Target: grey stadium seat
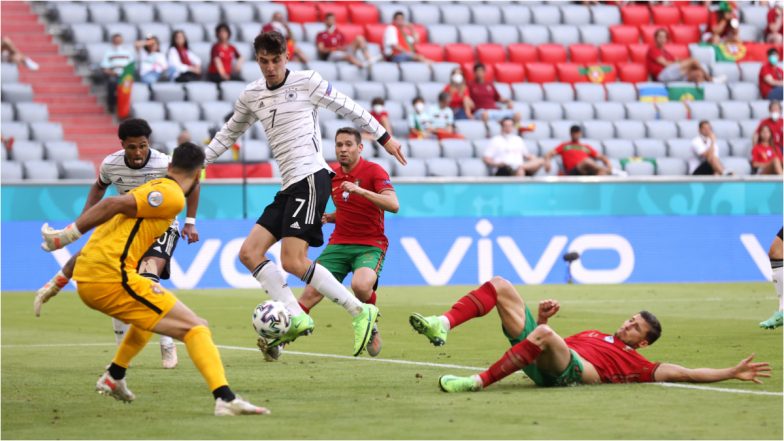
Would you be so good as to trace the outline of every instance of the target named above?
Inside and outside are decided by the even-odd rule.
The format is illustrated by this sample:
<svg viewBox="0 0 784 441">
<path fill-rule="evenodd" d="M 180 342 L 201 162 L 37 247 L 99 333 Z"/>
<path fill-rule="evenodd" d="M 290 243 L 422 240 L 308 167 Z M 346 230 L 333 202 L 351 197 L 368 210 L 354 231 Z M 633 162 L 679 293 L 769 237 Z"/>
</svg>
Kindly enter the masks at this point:
<svg viewBox="0 0 784 441">
<path fill-rule="evenodd" d="M 68 160 L 60 163 L 60 167 L 62 170 L 63 179 L 95 179 L 97 175 L 93 163 L 89 161 L 79 160 Z"/>
<path fill-rule="evenodd" d="M 76 160 L 79 156 L 79 152 L 76 143 L 69 141 L 50 141 L 44 143 L 45 157 L 49 160 L 59 162 L 69 160 Z"/>
<path fill-rule="evenodd" d="M 606 98 L 606 94 L 604 86 L 600 84 L 586 83 L 576 83 L 574 86 L 577 101 L 590 102 L 603 102 Z"/>
<path fill-rule="evenodd" d="M 433 72 L 433 81 L 441 83 L 443 89 L 443 86 L 450 81 L 451 73 L 454 68 L 460 67 L 457 63 L 447 62 L 438 62 L 430 64 Z"/>
<path fill-rule="evenodd" d="M 531 7 L 532 23 L 536 24 L 551 25 L 556 25 L 561 23 L 561 11 L 556 5 L 532 5 Z"/>
<path fill-rule="evenodd" d="M 610 43 L 610 34 L 607 26 L 599 25 L 580 25 L 578 28 L 581 42 L 587 44 L 598 45 Z"/>
<path fill-rule="evenodd" d="M 258 162 L 269 161 L 271 152 L 267 142 L 257 140 L 246 140 L 242 146 L 240 154 L 240 160 L 246 162 Z"/>
<path fill-rule="evenodd" d="M 409 130 L 408 121 L 405 119 L 391 119 L 390 122 L 394 133 L 399 134 L 408 134 Z"/>
<path fill-rule="evenodd" d="M 246 83 L 238 81 L 225 81 L 220 83 L 219 87 L 221 92 L 220 96 L 222 101 L 227 101 L 233 103 L 237 100 L 246 87 Z"/>
<path fill-rule="evenodd" d="M 667 149 L 663 140 L 657 139 L 640 139 L 634 141 L 635 149 L 635 154 L 636 156 L 653 158 L 666 156 Z"/>
<path fill-rule="evenodd" d="M 483 139 L 478 139 L 471 141 L 474 151 L 473 156 L 477 158 L 483 157 L 486 150 L 491 140 L 492 139 L 486 138 L 481 138 Z M 537 141 L 533 140 L 534 141 L 526 141 L 526 143 L 534 143 Z"/>
<path fill-rule="evenodd" d="M 531 109 L 529 104 L 521 102 L 513 101 L 513 111 L 519 113 L 522 120 L 527 120 L 531 119 Z"/>
<path fill-rule="evenodd" d="M 256 22 L 248 22 L 244 20 L 237 25 L 239 30 L 239 35 L 237 36 L 240 41 L 251 44 L 254 40 L 257 35 L 259 35 L 262 25 Z"/>
<path fill-rule="evenodd" d="M 698 135 L 698 125 L 699 121 L 695 120 L 686 120 L 675 122 L 678 127 L 678 138 L 687 138 L 690 140 Z"/>
<path fill-rule="evenodd" d="M 686 104 L 682 102 L 662 102 L 660 103 L 656 103 L 656 106 L 659 118 L 663 120 L 676 121 L 684 120 L 688 118 L 688 111 Z"/>
<path fill-rule="evenodd" d="M 752 117 L 754 119 L 763 119 L 769 117 L 769 109 L 770 101 L 764 100 L 756 100 L 748 103 L 751 109 Z"/>
<path fill-rule="evenodd" d="M 386 98 L 386 93 L 385 88 L 383 83 L 377 82 L 362 82 L 354 84 L 354 90 L 356 99 L 360 100 L 371 101 L 373 98 L 378 97 Z"/>
<path fill-rule="evenodd" d="M 757 83 L 745 82 L 741 83 L 737 83 L 729 84 L 730 95 L 733 100 L 744 101 L 751 101 L 755 100 L 760 99 L 759 92 L 759 87 Z"/>
<path fill-rule="evenodd" d="M 427 27 L 429 39 L 430 42 L 435 44 L 444 45 L 450 43 L 455 43 L 459 41 L 458 36 L 458 31 L 456 25 L 440 24 L 428 24 Z"/>
<path fill-rule="evenodd" d="M 194 81 L 185 83 L 184 86 L 187 98 L 188 101 L 197 102 L 214 101 L 218 99 L 218 90 L 215 83 L 203 81 Z"/>
<path fill-rule="evenodd" d="M 429 82 L 432 78 L 432 72 L 430 66 L 425 63 L 405 63 L 400 65 L 401 77 L 401 81 L 415 83 Z"/>
<path fill-rule="evenodd" d="M 2 135 L 5 137 L 14 137 L 16 141 L 23 140 L 27 140 L 31 139 L 30 127 L 27 123 L 21 122 L 4 122 L 2 128 Z"/>
<path fill-rule="evenodd" d="M 113 34 L 119 34 L 123 36 L 123 39 L 126 45 L 132 45 L 134 41 L 139 38 L 137 26 L 135 24 L 120 22 L 115 23 L 108 23 L 104 25 L 105 32 L 105 36 L 110 39 Z"/>
<path fill-rule="evenodd" d="M 217 3 L 189 2 L 188 5 L 192 22 L 201 23 L 209 23 L 220 22 L 222 21 L 221 10 Z M 236 33 L 232 31 L 232 36 L 236 37 Z"/>
<path fill-rule="evenodd" d="M 614 137 L 614 131 L 613 124 L 609 122 L 605 121 L 587 121 L 583 123 L 584 133 L 586 137 L 602 140 L 610 139 Z"/>
<path fill-rule="evenodd" d="M 471 23 L 471 11 L 468 5 L 464 4 L 451 4 L 444 2 L 439 5 L 441 12 L 442 22 L 449 24 L 462 25 Z M 499 18 L 500 20 L 500 13 Z"/>
<path fill-rule="evenodd" d="M 56 122 L 34 122 L 30 124 L 32 139 L 40 141 L 58 141 L 63 139 L 63 129 L 61 124 Z"/>
<path fill-rule="evenodd" d="M 213 101 L 211 102 L 204 102 L 200 104 L 203 117 L 204 120 L 217 124 L 222 125 L 226 115 L 233 112 L 233 104 L 225 101 Z"/>
<path fill-rule="evenodd" d="M 15 115 L 14 106 L 10 103 L 2 102 L 2 117 L 1 119 L 3 123 L 8 122 L 13 122 Z"/>
<path fill-rule="evenodd" d="M 397 101 L 385 101 L 385 108 L 389 115 L 390 119 L 401 119 L 405 118 L 405 113 L 403 105 Z"/>
<path fill-rule="evenodd" d="M 88 10 L 85 4 L 66 2 L 55 2 L 52 6 L 56 14 L 58 22 L 65 24 L 84 23 L 88 21 Z"/>
<path fill-rule="evenodd" d="M 440 157 L 440 147 L 438 141 L 434 140 L 427 140 L 413 139 L 408 142 L 411 154 L 412 157 L 424 159 Z"/>
<path fill-rule="evenodd" d="M 240 75 L 244 82 L 251 82 L 261 78 L 262 76 L 259 67 L 257 63 L 253 61 L 247 61 L 240 67 Z M 329 67 L 334 71 L 334 65 Z M 330 76 L 331 74 L 329 71 L 325 73 Z M 336 79 L 336 76 L 332 78 Z"/>
<path fill-rule="evenodd" d="M 749 24 L 759 28 L 764 28 L 767 24 L 767 15 L 769 10 L 767 6 L 763 5 L 754 5 L 749 4 L 741 6 L 741 18 L 743 23 Z"/>
<path fill-rule="evenodd" d="M 0 162 L 0 168 L 1 166 L 0 175 L 3 183 L 10 182 L 21 181 L 23 178 L 23 172 L 21 163 L 14 161 L 4 160 Z"/>
<path fill-rule="evenodd" d="M 149 122 L 152 131 L 151 140 L 154 144 L 164 144 L 170 141 L 175 141 L 181 130 L 180 124 L 172 121 Z M 194 141 L 198 143 L 202 142 L 196 138 L 195 134 L 191 133 Z"/>
<path fill-rule="evenodd" d="M 762 64 L 761 62 L 743 62 L 738 64 L 741 74 L 741 80 L 745 82 L 755 82 L 759 81 L 759 71 L 761 70 Z"/>
<path fill-rule="evenodd" d="M 628 120 L 645 121 L 655 120 L 657 117 L 657 111 L 654 103 L 646 102 L 629 102 L 625 104 L 627 116 Z"/>
<path fill-rule="evenodd" d="M 544 92 L 540 84 L 532 83 L 514 83 L 511 85 L 515 101 L 529 103 L 534 103 L 544 101 Z"/>
<path fill-rule="evenodd" d="M 400 81 L 400 70 L 397 63 L 385 62 L 380 62 L 372 65 L 370 69 L 370 80 L 378 82 L 395 82 Z"/>
<path fill-rule="evenodd" d="M 574 121 L 561 120 L 559 121 L 554 121 L 549 124 L 550 128 L 550 137 L 559 140 L 564 140 L 569 139 L 570 135 L 570 130 L 571 126 L 576 125 L 582 125 L 578 122 Z"/>
<path fill-rule="evenodd" d="M 473 156 L 473 148 L 469 141 L 460 139 L 446 139 L 441 142 L 443 152 L 443 156 L 449 158 L 469 158 Z"/>
<path fill-rule="evenodd" d="M 691 118 L 698 120 L 718 119 L 720 114 L 718 105 L 714 102 L 702 101 L 692 101 L 687 104 L 690 109 Z"/>
<path fill-rule="evenodd" d="M 146 102 L 150 100 L 151 93 L 148 86 L 141 83 L 139 83 L 134 85 L 131 92 L 131 103 Z"/>
<path fill-rule="evenodd" d="M 655 174 L 655 165 L 648 161 L 631 161 L 626 163 L 624 169 L 628 174 L 630 176 L 651 176 Z"/>
<path fill-rule="evenodd" d="M 151 85 L 152 97 L 155 101 L 161 102 L 184 101 L 185 99 L 185 93 L 181 84 L 177 83 L 155 83 Z"/>
<path fill-rule="evenodd" d="M 719 153 L 722 158 L 730 156 L 730 146 L 726 139 L 717 139 L 717 149 Z"/>
<path fill-rule="evenodd" d="M 626 110 L 623 104 L 619 102 L 607 102 L 594 103 L 595 119 L 610 121 L 618 121 L 626 118 Z"/>
<path fill-rule="evenodd" d="M 322 137 L 330 140 L 334 140 L 337 130 L 343 127 L 350 126 L 352 124 L 344 120 L 329 120 L 327 121 L 320 121 L 322 133 Z"/>
<path fill-rule="evenodd" d="M 692 138 L 676 138 L 666 141 L 668 148 L 668 155 L 669 157 L 685 159 L 687 160 L 693 158 L 693 153 L 691 147 Z"/>
<path fill-rule="evenodd" d="M 169 120 L 179 122 L 184 122 L 197 120 L 201 119 L 201 111 L 198 103 L 189 101 L 183 101 L 181 102 L 170 102 L 165 104 Z"/>
<path fill-rule="evenodd" d="M 759 124 L 759 120 L 746 120 L 744 121 L 740 121 L 739 123 L 741 131 L 741 137 L 751 139 L 756 131 Z"/>
<path fill-rule="evenodd" d="M 460 176 L 479 177 L 484 177 L 489 175 L 487 167 L 481 159 L 473 158 L 458 158 L 457 163 Z"/>
<path fill-rule="evenodd" d="M 22 164 L 24 176 L 25 179 L 30 180 L 57 180 L 59 177 L 59 171 L 56 163 L 51 161 L 31 160 L 33 161 L 26 161 Z"/>
<path fill-rule="evenodd" d="M 549 121 L 557 121 L 563 119 L 563 109 L 560 103 L 556 102 L 539 102 L 531 104 L 531 107 L 534 119 Z"/>
<path fill-rule="evenodd" d="M 608 157 L 618 159 L 631 157 L 635 155 L 635 151 L 634 146 L 631 140 L 621 139 L 612 139 L 603 141 L 604 151 Z"/>
<path fill-rule="evenodd" d="M 741 137 L 741 132 L 740 127 L 736 121 L 723 120 L 711 120 L 710 123 L 715 134 L 718 139 L 724 140 L 737 138 Z"/>
<path fill-rule="evenodd" d="M 531 23 L 531 12 L 529 6 L 514 4 L 504 5 L 502 8 L 503 22 L 507 24 L 524 25 Z"/>
<path fill-rule="evenodd" d="M 317 111 L 318 115 L 319 121 L 323 121 L 334 120 L 339 118 L 337 114 L 325 108 L 320 107 Z"/>
<path fill-rule="evenodd" d="M 3 101 L 12 103 L 32 101 L 33 99 L 33 91 L 31 85 L 23 83 L 14 83 L 6 84 L 4 81 L 0 88 Z"/>
<path fill-rule="evenodd" d="M 252 21 L 256 20 L 256 12 L 252 4 L 243 2 L 222 2 L 220 3 L 223 13 L 223 19 L 228 22 L 235 23 L 247 21 Z"/>
<path fill-rule="evenodd" d="M 420 96 L 424 99 L 426 103 L 433 103 L 437 102 L 438 93 L 439 94 L 443 91 L 444 87 L 444 83 L 432 82 L 426 82 L 424 83 L 420 83 L 416 85 L 419 97 Z"/>
<path fill-rule="evenodd" d="M 402 104 L 409 104 L 418 94 L 415 84 L 407 82 L 388 82 L 383 85 L 386 89 L 386 96 Z M 426 106 L 433 103 L 433 101 L 426 101 Z M 369 109 L 369 106 L 365 108 Z"/>
<path fill-rule="evenodd" d="M 182 123 L 182 127 L 189 132 L 192 138 L 193 142 L 199 145 L 203 143 L 208 142 L 210 138 L 210 130 L 213 126 L 213 123 L 205 121 L 190 121 Z M 169 141 L 172 139 L 168 139 L 165 141 Z"/>
<path fill-rule="evenodd" d="M 154 21 L 155 17 L 155 11 L 151 4 L 141 3 L 124 3 L 120 6 L 123 12 L 123 18 L 126 22 L 133 23 L 148 23 Z"/>
<path fill-rule="evenodd" d="M 722 158 L 722 162 L 726 170 L 732 171 L 736 175 L 742 176 L 751 174 L 751 166 L 749 158 L 729 157 L 725 157 L 727 158 Z"/>
<path fill-rule="evenodd" d="M 171 26 L 172 31 L 179 30 L 183 31 L 189 43 L 189 46 L 195 43 L 205 41 L 205 35 L 204 28 L 200 24 L 190 23 L 178 23 Z M 257 23 L 255 27 L 258 27 Z"/>
<path fill-rule="evenodd" d="M 594 119 L 594 108 L 592 104 L 588 102 L 577 101 L 572 103 L 567 103 L 563 106 L 564 112 L 564 117 L 567 119 L 581 121 Z"/>
<path fill-rule="evenodd" d="M 580 36 L 577 26 L 571 25 L 554 25 L 550 27 L 551 42 L 566 46 L 582 42 Z"/>
<path fill-rule="evenodd" d="M 406 166 L 402 166 L 396 161 L 393 162 L 394 175 L 398 177 L 423 177 L 427 176 L 427 172 L 426 167 L 424 160 L 415 158 L 410 158 Z"/>
<path fill-rule="evenodd" d="M 535 121 L 529 121 L 529 123 L 535 124 L 535 130 L 523 133 L 522 137 L 525 139 L 546 139 L 551 137 L 551 131 L 550 126 L 551 125 L 544 121 L 533 120 Z"/>
<path fill-rule="evenodd" d="M 607 101 L 620 102 L 632 102 L 637 101 L 637 91 L 634 85 L 630 83 L 623 83 L 620 82 L 616 83 L 609 83 L 605 85 L 607 92 Z"/>
<path fill-rule="evenodd" d="M 737 63 L 729 62 L 718 62 L 720 63 L 713 64 L 710 68 L 711 72 L 711 76 L 715 77 L 723 75 L 726 76 L 726 82 L 736 82 L 740 81 L 740 71 Z"/>
<path fill-rule="evenodd" d="M 475 4 L 473 3 L 469 5 L 471 12 L 471 18 L 470 22 L 472 23 L 490 26 L 495 26 L 502 23 L 502 16 L 501 11 L 502 7 L 494 4 Z M 442 6 L 442 13 L 445 11 Z"/>
<path fill-rule="evenodd" d="M 746 120 L 751 118 L 751 110 L 749 105 L 747 102 L 739 101 L 729 101 L 725 102 L 719 103 L 719 107 L 721 111 L 721 118 L 723 119 L 740 121 L 741 120 Z"/>
<path fill-rule="evenodd" d="M 741 23 L 739 27 L 738 33 L 739 37 L 742 41 L 759 41 L 761 34 L 760 29 L 755 26 Z"/>
<path fill-rule="evenodd" d="M 542 86 L 544 93 L 545 100 L 548 101 L 567 103 L 574 101 L 574 90 L 570 84 L 566 83 L 544 83 Z"/>
<path fill-rule="evenodd" d="M 144 119 L 150 122 L 155 121 L 162 121 L 166 120 L 166 114 L 164 104 L 160 102 L 148 101 L 150 102 L 137 102 L 131 104 L 131 112 L 134 117 Z"/>
<path fill-rule="evenodd" d="M 271 21 L 272 16 L 275 12 L 279 12 L 283 15 L 284 19 L 288 18 L 287 14 L 287 10 L 284 4 L 280 4 L 269 2 L 256 2 L 255 6 L 260 23 L 266 23 Z M 390 15 L 390 19 L 388 22 L 392 21 Z"/>
<path fill-rule="evenodd" d="M 147 35 L 157 36 L 160 42 L 162 51 L 168 50 L 171 33 L 171 29 L 170 24 L 154 22 L 152 23 L 142 23 L 138 25 L 140 38 L 146 38 Z"/>
<path fill-rule="evenodd" d="M 18 68 L 16 64 L 3 62 L 1 69 L 1 74 L 4 84 L 14 83 L 18 83 L 19 73 Z"/>
<path fill-rule="evenodd" d="M 458 165 L 455 159 L 449 158 L 442 158 L 431 158 L 425 159 L 428 176 L 441 177 L 455 177 L 459 175 Z"/>
<path fill-rule="evenodd" d="M 12 159 L 21 163 L 21 162 L 33 160 L 43 160 L 45 156 L 44 148 L 40 142 L 19 140 L 15 142 L 11 153 Z"/>
<path fill-rule="evenodd" d="M 618 7 L 613 5 L 591 5 L 592 22 L 595 24 L 608 26 L 621 23 L 620 11 Z"/>
<path fill-rule="evenodd" d="M 729 91 L 726 84 L 708 83 L 701 84 L 704 92 L 704 100 L 706 101 L 719 102 L 726 101 L 730 99 Z"/>
<path fill-rule="evenodd" d="M 653 140 L 665 140 L 678 137 L 678 129 L 676 123 L 672 121 L 662 120 L 654 120 L 644 122 L 647 132 L 647 137 Z"/>
<path fill-rule="evenodd" d="M 103 28 L 100 24 L 90 23 L 83 23 L 76 25 L 72 25 L 70 32 L 71 32 L 72 41 L 77 44 L 96 43 L 104 42 L 104 32 Z"/>
<path fill-rule="evenodd" d="M 506 46 L 510 44 L 520 42 L 520 34 L 516 25 L 494 25 L 488 27 L 491 42 Z"/>
<path fill-rule="evenodd" d="M 521 35 L 521 41 L 525 43 L 536 45 L 544 44 L 550 42 L 550 32 L 547 26 L 537 24 L 535 25 L 523 25 L 518 27 Z"/>
<path fill-rule="evenodd" d="M 574 25 L 585 25 L 591 23 L 591 14 L 590 9 L 586 6 L 565 4 L 560 6 L 560 9 L 563 23 Z"/>
<path fill-rule="evenodd" d="M 30 123 L 35 122 L 45 122 L 49 120 L 49 112 L 46 104 L 31 102 L 22 102 L 16 104 L 16 110 L 17 120 Z"/>
<path fill-rule="evenodd" d="M 476 45 L 490 42 L 488 30 L 486 26 L 482 25 L 474 25 L 464 24 L 458 26 L 458 31 L 460 42 L 475 46 Z"/>
<path fill-rule="evenodd" d="M 656 171 L 656 175 L 675 176 L 680 176 L 688 174 L 688 165 L 685 159 L 672 157 L 660 157 L 655 159 L 657 164 Z"/>
<path fill-rule="evenodd" d="M 349 63 L 344 62 L 340 62 L 336 64 L 339 81 L 351 82 L 368 81 L 368 73 L 367 69 L 361 69 L 358 67 Z"/>
<path fill-rule="evenodd" d="M 628 121 L 617 121 L 612 123 L 616 130 L 616 137 L 621 139 L 634 140 L 646 137 L 646 131 L 645 124 L 641 121 L 626 120 Z"/>
<path fill-rule="evenodd" d="M 459 133 L 465 136 L 466 139 L 471 139 L 471 140 L 483 138 L 487 137 L 485 125 L 481 121 L 473 120 L 456 120 L 455 123 L 456 128 Z"/>
<path fill-rule="evenodd" d="M 318 34 L 326 29 L 324 24 L 319 22 L 313 23 L 303 23 L 303 27 L 305 34 L 305 40 L 311 42 L 315 42 Z"/>
<path fill-rule="evenodd" d="M 705 65 L 709 66 L 715 63 L 715 52 L 713 46 L 701 46 L 694 43 L 689 45 L 689 49 L 691 57 L 696 59 Z"/>
<path fill-rule="evenodd" d="M 428 24 L 435 24 L 441 22 L 441 14 L 439 6 L 434 4 L 416 3 L 409 4 L 410 12 L 410 17 L 405 17 L 413 23 Z"/>
<path fill-rule="evenodd" d="M 159 21 L 167 23 L 183 23 L 187 22 L 189 18 L 189 14 L 186 3 L 176 2 L 155 2 L 154 4 L 157 12 Z"/>
<path fill-rule="evenodd" d="M 743 157 L 747 158 L 750 157 L 752 148 L 752 140 L 749 138 L 738 138 L 729 140 L 731 155 L 737 157 Z"/>
</svg>

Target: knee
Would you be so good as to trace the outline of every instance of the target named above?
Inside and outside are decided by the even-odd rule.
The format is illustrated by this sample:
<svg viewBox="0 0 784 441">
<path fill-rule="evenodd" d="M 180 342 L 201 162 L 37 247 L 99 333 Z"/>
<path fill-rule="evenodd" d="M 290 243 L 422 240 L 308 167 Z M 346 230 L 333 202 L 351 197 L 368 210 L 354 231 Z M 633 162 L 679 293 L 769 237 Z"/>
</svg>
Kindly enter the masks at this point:
<svg viewBox="0 0 784 441">
<path fill-rule="evenodd" d="M 287 273 L 292 274 L 299 277 L 303 275 L 307 269 L 306 261 L 295 257 L 289 256 L 282 256 L 282 267 Z"/>
<path fill-rule="evenodd" d="M 239 253 L 239 258 L 242 263 L 249 268 L 255 264 L 260 262 L 253 262 L 253 258 L 254 254 L 250 246 L 247 245 L 247 242 L 244 242 L 241 247 Z"/>
<path fill-rule="evenodd" d="M 361 46 L 365 46 L 366 44 L 366 40 L 364 36 L 360 35 L 356 37 L 355 41 L 357 45 Z"/>
<path fill-rule="evenodd" d="M 372 292 L 372 285 L 362 282 L 356 282 L 352 281 L 351 288 L 357 298 L 361 301 L 365 302 L 371 298 Z"/>
<path fill-rule="evenodd" d="M 513 285 L 509 281 L 504 278 L 500 276 L 493 276 L 490 280 L 490 282 L 499 293 L 504 290 L 513 289 Z"/>
<path fill-rule="evenodd" d="M 547 324 L 542 324 L 537 326 L 531 335 L 535 336 L 536 340 L 545 340 L 554 335 L 555 333 Z"/>
</svg>

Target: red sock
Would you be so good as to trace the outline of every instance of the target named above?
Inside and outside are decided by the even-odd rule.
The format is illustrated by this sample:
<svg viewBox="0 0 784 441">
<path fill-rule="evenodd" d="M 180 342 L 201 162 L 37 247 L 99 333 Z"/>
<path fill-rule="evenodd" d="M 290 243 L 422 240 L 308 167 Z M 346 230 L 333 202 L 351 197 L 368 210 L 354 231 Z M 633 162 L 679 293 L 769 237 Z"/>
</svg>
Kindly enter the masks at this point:
<svg viewBox="0 0 784 441">
<path fill-rule="evenodd" d="M 492 384 L 522 368 L 533 363 L 542 351 L 540 347 L 526 339 L 511 348 L 495 363 L 479 375 L 483 383 L 483 387 L 487 387 Z"/>
<path fill-rule="evenodd" d="M 497 302 L 497 294 L 494 286 L 490 282 L 486 282 L 481 286 L 460 299 L 453 305 L 451 309 L 444 314 L 450 322 L 450 327 L 453 328 L 473 318 L 482 316 L 491 311 Z"/>
<path fill-rule="evenodd" d="M 310 310 L 310 308 L 308 308 L 300 302 L 298 302 L 299 305 L 303 311 L 307 314 L 309 314 Z"/>
<path fill-rule="evenodd" d="M 364 303 L 376 305 L 377 296 L 375 291 L 373 291 L 370 297 L 370 298 Z"/>
</svg>

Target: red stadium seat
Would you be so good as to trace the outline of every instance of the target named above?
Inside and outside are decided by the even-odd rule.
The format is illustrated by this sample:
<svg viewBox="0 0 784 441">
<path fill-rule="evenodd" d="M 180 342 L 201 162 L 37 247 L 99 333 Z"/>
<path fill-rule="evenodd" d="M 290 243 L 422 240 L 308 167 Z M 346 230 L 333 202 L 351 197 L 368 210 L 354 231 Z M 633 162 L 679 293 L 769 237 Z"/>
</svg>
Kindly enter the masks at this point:
<svg viewBox="0 0 784 441">
<path fill-rule="evenodd" d="M 556 70 L 554 64 L 546 63 L 525 63 L 526 75 L 529 82 L 536 83 L 541 83 L 556 82 Z"/>
<path fill-rule="evenodd" d="M 495 81 L 505 83 L 514 83 L 523 82 L 525 79 L 525 73 L 523 65 L 516 63 L 504 62 L 494 64 L 495 76 Z"/>
<path fill-rule="evenodd" d="M 661 29 L 665 29 L 667 28 L 662 26 L 656 25 L 644 25 L 640 27 L 640 32 L 643 44 L 651 45 L 655 43 L 654 35 L 657 30 Z"/>
<path fill-rule="evenodd" d="M 678 60 L 682 60 L 685 59 L 690 58 L 690 53 L 689 49 L 687 45 L 679 44 L 674 44 L 670 43 L 665 45 L 665 49 L 671 54 Z"/>
<path fill-rule="evenodd" d="M 445 60 L 444 55 L 444 48 L 438 44 L 426 43 L 416 43 L 415 48 L 416 52 L 422 55 L 428 59 L 435 62 L 442 62 Z"/>
<path fill-rule="evenodd" d="M 570 63 L 558 63 L 556 67 L 558 77 L 558 81 L 567 83 L 586 82 L 588 81 L 586 76 L 579 72 L 585 67 L 578 64 Z"/>
<path fill-rule="evenodd" d="M 770 44 L 762 43 L 744 43 L 745 47 L 746 45 L 747 54 L 741 62 L 755 61 L 764 62 L 767 60 L 767 51 L 771 48 L 777 48 L 780 59 L 782 58 L 782 47 Z"/>
<path fill-rule="evenodd" d="M 617 65 L 619 71 L 620 81 L 625 82 L 637 83 L 638 82 L 644 82 L 648 81 L 648 74 L 646 66 L 644 63 L 627 63 Z"/>
<path fill-rule="evenodd" d="M 566 62 L 567 58 L 566 50 L 563 45 L 555 44 L 542 44 L 537 47 L 538 57 L 539 55 L 539 61 L 545 63 L 562 63 Z"/>
<path fill-rule="evenodd" d="M 629 59 L 629 53 L 626 45 L 609 43 L 607 44 L 603 44 L 599 46 L 599 52 L 601 61 L 605 63 L 617 64 L 618 63 L 626 63 Z"/>
<path fill-rule="evenodd" d="M 335 19 L 337 23 L 345 23 L 349 22 L 349 13 L 347 8 L 345 4 L 339 3 L 327 3 L 320 2 L 316 3 L 320 18 L 323 21 L 325 17 L 328 13 L 332 13 L 335 15 Z"/>
<path fill-rule="evenodd" d="M 639 42 L 639 31 L 638 27 L 634 26 L 622 25 L 613 25 L 608 29 L 610 29 L 611 41 L 618 44 L 634 44 Z"/>
<path fill-rule="evenodd" d="M 348 43 L 352 42 L 360 35 L 365 36 L 365 28 L 362 26 L 357 24 L 343 23 L 338 26 L 338 28 L 345 37 Z"/>
<path fill-rule="evenodd" d="M 649 45 L 643 44 L 634 44 L 628 46 L 631 63 L 646 63 L 647 53 L 649 49 Z"/>
<path fill-rule="evenodd" d="M 499 44 L 488 43 L 486 44 L 478 44 L 476 47 L 477 58 L 481 63 L 488 64 L 502 63 L 506 61 L 506 52 L 503 46 Z"/>
<path fill-rule="evenodd" d="M 316 3 L 286 3 L 288 17 L 288 21 L 297 23 L 318 22 L 318 11 L 316 7 Z"/>
<path fill-rule="evenodd" d="M 421 43 L 426 43 L 429 41 L 428 38 L 428 31 L 426 27 L 420 24 L 414 24 L 410 25 L 412 26 L 418 35 L 419 37 L 418 42 Z"/>
<path fill-rule="evenodd" d="M 452 43 L 444 45 L 445 55 L 446 62 L 465 63 L 475 63 L 475 57 L 473 46 L 463 43 Z"/>
<path fill-rule="evenodd" d="M 709 18 L 709 9 L 703 5 L 682 4 L 678 6 L 681 12 L 682 23 L 686 25 L 707 25 Z"/>
<path fill-rule="evenodd" d="M 681 23 L 681 11 L 678 7 L 674 6 L 652 5 L 651 8 L 653 23 L 658 25 L 667 26 Z"/>
<path fill-rule="evenodd" d="M 620 7 L 622 22 L 627 25 L 636 26 L 644 25 L 650 23 L 651 16 L 650 11 L 647 5 L 630 5 Z"/>
<path fill-rule="evenodd" d="M 385 24 L 365 24 L 365 34 L 368 42 L 383 45 L 383 41 L 384 33 L 386 29 L 387 25 Z"/>
<path fill-rule="evenodd" d="M 574 44 L 569 46 L 570 59 L 572 63 L 583 64 L 596 64 L 598 61 L 599 51 L 597 46 L 588 44 Z"/>
<path fill-rule="evenodd" d="M 348 8 L 350 19 L 352 23 L 361 25 L 375 23 L 379 23 L 379 12 L 375 5 L 363 3 L 353 3 Z"/>
<path fill-rule="evenodd" d="M 532 45 L 524 43 L 513 43 L 506 46 L 509 53 L 509 61 L 516 63 L 526 63 L 539 61 L 536 47 Z"/>
<path fill-rule="evenodd" d="M 698 43 L 701 39 L 701 33 L 699 27 L 695 25 L 672 25 L 670 28 L 670 38 L 673 43 L 682 44 Z"/>
<path fill-rule="evenodd" d="M 473 81 L 475 79 L 473 70 L 474 68 L 474 63 L 469 62 L 461 64 L 461 68 L 463 72 L 463 75 L 466 81 Z M 496 76 L 495 71 L 493 65 L 485 65 L 485 82 L 494 82 Z"/>
</svg>

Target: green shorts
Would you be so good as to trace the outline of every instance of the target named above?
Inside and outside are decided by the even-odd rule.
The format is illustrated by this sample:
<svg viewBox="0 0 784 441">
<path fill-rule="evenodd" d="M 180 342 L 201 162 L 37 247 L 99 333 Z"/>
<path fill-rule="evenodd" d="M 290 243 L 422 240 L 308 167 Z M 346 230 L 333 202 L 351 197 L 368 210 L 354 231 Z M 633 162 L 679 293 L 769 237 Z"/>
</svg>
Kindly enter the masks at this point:
<svg viewBox="0 0 784 441">
<path fill-rule="evenodd" d="M 382 249 L 372 246 L 358 245 L 330 244 L 325 248 L 316 261 L 329 270 L 334 276 L 338 280 L 342 282 L 349 272 L 354 272 L 358 269 L 364 267 L 372 269 L 378 278 L 383 265 L 385 253 Z"/>
<path fill-rule="evenodd" d="M 571 357 L 567 367 L 560 375 L 554 375 L 540 370 L 535 363 L 525 367 L 522 370 L 536 385 L 545 387 L 564 386 L 570 386 L 582 384 L 581 374 L 583 370 L 583 366 L 580 358 L 574 351 L 570 349 Z M 506 330 L 502 329 L 505 335 L 513 346 L 523 341 L 536 328 L 537 324 L 535 319 L 527 305 L 525 307 L 525 325 L 524 329 L 519 336 L 513 337 L 507 334 Z"/>
</svg>

